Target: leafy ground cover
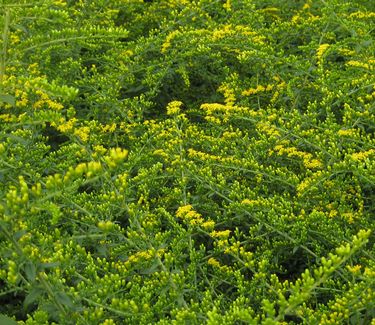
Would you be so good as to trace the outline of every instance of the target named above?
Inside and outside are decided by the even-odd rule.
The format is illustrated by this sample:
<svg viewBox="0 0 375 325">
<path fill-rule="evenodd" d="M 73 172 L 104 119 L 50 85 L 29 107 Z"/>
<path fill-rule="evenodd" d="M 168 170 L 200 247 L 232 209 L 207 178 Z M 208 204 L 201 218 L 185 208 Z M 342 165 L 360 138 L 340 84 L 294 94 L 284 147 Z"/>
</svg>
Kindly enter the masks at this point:
<svg viewBox="0 0 375 325">
<path fill-rule="evenodd" d="M 152 1 L 132 0 L 2 0 L 0 6 L 2 32 L 0 74 L 0 324 L 13 324 L 177 324 L 375 324 L 375 261 L 374 256 L 375 186 L 375 29 L 374 1 L 302 0 L 290 1 L 268 0 L 167 0 Z"/>
</svg>

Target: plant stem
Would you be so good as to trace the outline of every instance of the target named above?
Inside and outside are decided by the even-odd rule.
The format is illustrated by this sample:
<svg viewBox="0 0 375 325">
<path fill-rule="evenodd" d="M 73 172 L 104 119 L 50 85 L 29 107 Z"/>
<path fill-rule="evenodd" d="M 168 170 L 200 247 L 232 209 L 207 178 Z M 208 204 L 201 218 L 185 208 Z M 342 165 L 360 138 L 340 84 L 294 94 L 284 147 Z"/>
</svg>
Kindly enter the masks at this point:
<svg viewBox="0 0 375 325">
<path fill-rule="evenodd" d="M 0 87 L 2 88 L 5 73 L 6 65 L 6 59 L 8 47 L 8 39 L 10 20 L 10 12 L 9 7 L 5 9 L 4 19 L 4 23 L 2 37 L 2 46 L 0 62 Z"/>
</svg>

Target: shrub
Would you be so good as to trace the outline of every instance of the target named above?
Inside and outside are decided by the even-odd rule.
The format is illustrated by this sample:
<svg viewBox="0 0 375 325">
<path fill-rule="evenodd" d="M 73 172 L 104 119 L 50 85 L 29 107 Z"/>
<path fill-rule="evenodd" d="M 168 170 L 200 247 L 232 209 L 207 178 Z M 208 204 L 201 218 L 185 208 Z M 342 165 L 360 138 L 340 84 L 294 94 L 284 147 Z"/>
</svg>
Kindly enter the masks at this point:
<svg viewBox="0 0 375 325">
<path fill-rule="evenodd" d="M 0 5 L 2 28 L 0 79 L 0 320 L 11 324 L 13 318 L 20 324 L 284 324 L 368 324 L 374 322 L 374 217 L 374 129 L 374 33 L 372 27 L 375 15 L 369 1 L 288 1 L 206 1 L 84 1 L 46 0 L 42 2 L 5 1 Z"/>
</svg>

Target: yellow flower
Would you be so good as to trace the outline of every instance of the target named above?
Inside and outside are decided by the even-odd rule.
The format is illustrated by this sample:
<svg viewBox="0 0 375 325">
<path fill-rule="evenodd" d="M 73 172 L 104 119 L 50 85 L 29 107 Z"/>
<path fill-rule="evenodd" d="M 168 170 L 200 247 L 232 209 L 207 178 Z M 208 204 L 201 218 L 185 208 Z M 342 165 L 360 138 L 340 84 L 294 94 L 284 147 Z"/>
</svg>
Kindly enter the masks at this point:
<svg viewBox="0 0 375 325">
<path fill-rule="evenodd" d="M 118 164 L 127 158 L 128 154 L 128 151 L 124 149 L 117 147 L 115 148 L 111 148 L 109 151 L 109 155 L 105 156 L 104 159 L 104 160 L 110 168 L 113 168 Z"/>
<path fill-rule="evenodd" d="M 61 124 L 56 127 L 58 131 L 64 133 L 68 132 L 72 130 L 77 120 L 76 118 L 69 119 L 71 120 L 66 121 L 63 119 L 60 120 Z M 55 123 L 52 123 L 53 126 L 56 126 Z"/>
<path fill-rule="evenodd" d="M 365 18 L 374 18 L 375 16 L 375 12 L 362 12 L 358 11 L 353 13 L 352 13 L 348 16 L 351 18 L 360 18 L 358 19 Z"/>
<path fill-rule="evenodd" d="M 359 161 L 367 159 L 368 157 L 373 155 L 375 152 L 375 150 L 373 149 L 371 149 L 367 151 L 363 151 L 351 154 L 351 158 L 356 161 Z"/>
<path fill-rule="evenodd" d="M 231 11 L 232 10 L 231 5 L 231 0 L 225 0 L 227 1 L 223 4 L 223 8 L 228 11 Z"/>
<path fill-rule="evenodd" d="M 216 267 L 220 267 L 220 264 L 216 259 L 211 257 L 208 261 L 208 264 L 213 266 Z"/>
<path fill-rule="evenodd" d="M 320 160 L 316 159 L 310 159 L 312 160 L 307 159 L 305 160 L 304 161 L 304 166 L 309 169 L 321 168 L 322 166 L 322 164 Z"/>
<path fill-rule="evenodd" d="M 358 273 L 362 267 L 362 266 L 357 264 L 357 265 L 352 266 L 348 265 L 346 266 L 348 270 L 352 273 Z"/>
<path fill-rule="evenodd" d="M 176 216 L 182 218 L 182 216 L 183 216 L 188 212 L 192 210 L 192 205 L 184 205 L 186 206 L 179 207 L 176 213 Z"/>
<path fill-rule="evenodd" d="M 212 220 L 208 220 L 210 221 L 203 222 L 201 225 L 202 228 L 208 230 L 210 230 L 214 228 L 215 224 L 216 223 Z"/>
<path fill-rule="evenodd" d="M 236 97 L 234 92 L 233 89 L 229 88 L 229 86 L 225 84 L 222 84 L 218 89 L 218 91 L 222 93 L 225 99 L 224 101 L 226 105 L 231 106 L 233 106 L 236 100 Z"/>
<path fill-rule="evenodd" d="M 324 54 L 325 54 L 327 50 L 330 46 L 330 44 L 320 44 L 316 52 L 316 57 L 319 63 L 322 63 L 322 59 Z"/>
<path fill-rule="evenodd" d="M 181 101 L 171 101 L 167 106 L 167 115 L 175 115 L 179 113 L 180 111 L 180 109 L 183 104 Z"/>
<path fill-rule="evenodd" d="M 89 138 L 90 128 L 86 126 L 82 127 L 81 127 L 74 130 L 74 135 L 78 136 L 81 140 L 83 142 L 87 142 L 87 141 Z"/>
<path fill-rule="evenodd" d="M 93 148 L 95 152 L 95 153 L 100 154 L 101 154 L 101 155 L 106 153 L 107 149 L 105 148 L 101 145 L 97 145 L 93 146 Z"/>
<path fill-rule="evenodd" d="M 216 232 L 215 230 L 211 232 L 210 235 L 215 238 L 227 239 L 229 236 L 231 232 L 231 230 L 217 231 Z"/>
<path fill-rule="evenodd" d="M 361 62 L 353 60 L 351 60 L 347 62 L 346 65 L 349 66 L 360 68 L 362 68 L 368 70 L 373 70 L 373 67 L 370 65 L 366 63 Z"/>
<path fill-rule="evenodd" d="M 340 129 L 337 133 L 338 135 L 343 136 L 352 136 L 356 134 L 356 130 L 354 129 Z"/>
<path fill-rule="evenodd" d="M 201 225 L 204 223 L 204 219 L 202 217 L 198 212 L 194 211 L 192 206 L 190 205 L 179 207 L 176 213 L 176 216 L 182 219 L 188 224 L 192 225 L 193 226 L 197 225 Z"/>
<path fill-rule="evenodd" d="M 171 43 L 174 38 L 178 35 L 181 34 L 180 31 L 176 30 L 168 34 L 165 41 L 162 45 L 161 53 L 166 53 L 169 48 L 171 47 Z"/>
</svg>

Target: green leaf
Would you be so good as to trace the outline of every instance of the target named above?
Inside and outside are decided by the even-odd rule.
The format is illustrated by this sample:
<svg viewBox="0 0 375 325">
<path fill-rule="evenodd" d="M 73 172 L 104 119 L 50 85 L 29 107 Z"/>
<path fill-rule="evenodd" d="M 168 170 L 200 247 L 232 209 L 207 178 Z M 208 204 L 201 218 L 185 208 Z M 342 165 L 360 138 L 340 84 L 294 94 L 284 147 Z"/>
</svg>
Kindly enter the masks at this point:
<svg viewBox="0 0 375 325">
<path fill-rule="evenodd" d="M 2 102 L 12 105 L 12 106 L 15 105 L 15 97 L 10 95 L 2 94 L 0 94 L 0 102 Z"/>
<path fill-rule="evenodd" d="M 7 316 L 2 314 L 0 314 L 0 324 L 3 325 L 17 325 L 18 323 L 14 320 Z"/>
<path fill-rule="evenodd" d="M 35 302 L 43 293 L 45 291 L 40 287 L 39 286 L 32 288 L 32 289 L 28 295 L 26 297 L 24 301 L 24 307 L 26 308 L 31 304 Z"/>
<path fill-rule="evenodd" d="M 60 265 L 60 262 L 53 262 L 49 263 L 41 263 L 40 265 L 43 269 L 47 269 L 56 267 Z"/>
<path fill-rule="evenodd" d="M 72 299 L 65 293 L 63 292 L 57 292 L 55 296 L 56 301 L 57 301 L 64 306 L 71 308 L 74 306 Z"/>
<path fill-rule="evenodd" d="M 36 276 L 36 268 L 34 264 L 30 261 L 26 262 L 24 269 L 25 273 L 25 274 L 28 280 L 32 282 L 35 280 Z"/>
<path fill-rule="evenodd" d="M 16 231 L 18 232 L 14 233 L 13 238 L 17 241 L 24 235 L 27 233 L 27 230 L 23 229 L 24 230 Z"/>
</svg>

